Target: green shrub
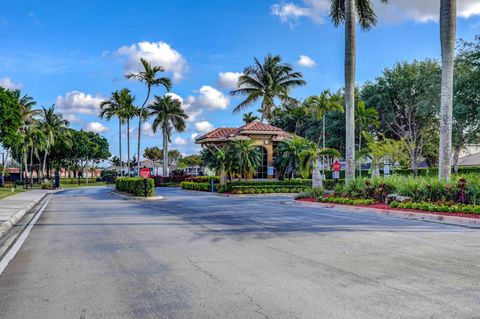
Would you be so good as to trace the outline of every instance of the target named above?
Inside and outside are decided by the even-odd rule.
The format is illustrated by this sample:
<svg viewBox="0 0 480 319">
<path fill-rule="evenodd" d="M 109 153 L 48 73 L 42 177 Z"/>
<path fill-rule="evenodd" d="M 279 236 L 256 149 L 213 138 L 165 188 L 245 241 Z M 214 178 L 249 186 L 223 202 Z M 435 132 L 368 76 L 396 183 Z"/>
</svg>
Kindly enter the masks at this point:
<svg viewBox="0 0 480 319">
<path fill-rule="evenodd" d="M 80 179 L 80 184 L 86 184 L 86 178 L 61 178 L 60 180 L 60 184 L 78 184 Z M 98 180 L 95 178 L 88 178 L 88 183 L 94 183 Z"/>
<path fill-rule="evenodd" d="M 189 182 L 185 181 L 180 184 L 180 185 L 182 189 L 186 189 L 190 190 L 201 191 L 209 192 L 211 190 L 211 186 L 210 183 L 209 183 Z M 215 183 L 214 188 L 215 191 L 219 189 L 219 185 Z"/>
<path fill-rule="evenodd" d="M 393 208 L 399 207 L 400 208 L 418 210 L 434 212 L 446 212 L 457 213 L 476 214 L 480 214 L 480 205 L 468 205 L 460 204 L 442 203 L 420 202 L 405 202 L 403 203 L 393 202 L 389 205 Z"/>
<path fill-rule="evenodd" d="M 220 183 L 220 177 L 218 176 L 194 176 L 190 177 L 185 178 L 185 182 L 204 183 L 210 183 L 211 179 L 214 179 L 214 183 Z"/>
<path fill-rule="evenodd" d="M 344 197 L 328 196 L 326 197 L 320 197 L 319 196 L 318 201 L 326 203 L 335 203 L 339 204 L 356 205 L 371 205 L 375 203 L 375 201 L 371 199 L 355 199 Z"/>
<path fill-rule="evenodd" d="M 117 178 L 115 182 L 116 190 L 129 193 L 137 196 L 141 197 L 145 196 L 145 187 L 143 178 L 132 178 L 126 177 L 128 178 Z M 154 195 L 154 180 L 150 178 L 146 179 L 147 196 L 149 197 Z"/>
<path fill-rule="evenodd" d="M 54 188 L 53 181 L 49 181 L 47 182 L 43 182 L 41 185 L 41 189 L 52 189 Z"/>
</svg>

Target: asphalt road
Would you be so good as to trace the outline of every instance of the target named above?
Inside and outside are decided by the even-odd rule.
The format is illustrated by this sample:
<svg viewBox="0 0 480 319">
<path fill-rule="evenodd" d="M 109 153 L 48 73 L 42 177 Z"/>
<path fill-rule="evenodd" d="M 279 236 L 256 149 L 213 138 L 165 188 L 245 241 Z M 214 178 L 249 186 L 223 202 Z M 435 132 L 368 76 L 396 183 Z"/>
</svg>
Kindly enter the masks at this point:
<svg viewBox="0 0 480 319">
<path fill-rule="evenodd" d="M 480 318 L 480 231 L 465 228 L 328 209 L 310 208 L 289 204 L 290 199 L 285 197 L 234 198 L 170 189 L 158 190 L 168 199 L 157 202 L 136 202 L 120 200 L 109 194 L 106 188 L 68 190 L 55 195 L 22 248 L 0 278 L 0 318 L 16 319 L 27 318 L 266 318 Z"/>
</svg>

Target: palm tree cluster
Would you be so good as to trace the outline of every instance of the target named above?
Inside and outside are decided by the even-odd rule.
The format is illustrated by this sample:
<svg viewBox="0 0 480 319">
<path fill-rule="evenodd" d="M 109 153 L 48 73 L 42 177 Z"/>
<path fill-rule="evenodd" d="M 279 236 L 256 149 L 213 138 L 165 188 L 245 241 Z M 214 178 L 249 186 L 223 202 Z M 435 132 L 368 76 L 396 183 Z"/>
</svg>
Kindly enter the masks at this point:
<svg viewBox="0 0 480 319">
<path fill-rule="evenodd" d="M 130 121 L 134 118 L 138 118 L 137 145 L 137 154 L 141 154 L 141 138 L 142 124 L 146 122 L 149 118 L 153 117 L 152 129 L 155 134 L 160 129 L 162 133 L 164 154 L 163 169 L 163 175 L 168 176 L 168 145 L 171 141 L 171 136 L 173 131 L 182 132 L 186 129 L 186 121 L 188 117 L 184 110 L 180 101 L 168 95 L 160 96 L 155 95 L 153 101 L 147 105 L 154 87 L 162 86 L 169 92 L 172 86 L 171 80 L 167 77 L 160 77 L 159 74 L 165 71 L 163 67 L 151 65 L 147 60 L 141 58 L 140 61 L 142 65 L 143 69 L 137 73 L 131 73 L 125 76 L 129 79 L 137 80 L 145 85 L 147 89 L 147 94 L 141 106 L 135 106 L 135 99 L 130 90 L 126 88 L 113 92 L 108 100 L 103 101 L 100 106 L 100 117 L 109 120 L 117 117 L 119 128 L 119 155 L 116 163 L 120 165 L 120 170 L 123 177 L 124 171 L 122 157 L 122 125 L 126 124 L 127 128 L 127 159 L 126 163 L 128 171 L 128 175 L 132 175 L 132 166 L 137 166 L 137 174 L 140 174 L 140 161 L 136 161 L 135 165 L 130 161 Z"/>
</svg>

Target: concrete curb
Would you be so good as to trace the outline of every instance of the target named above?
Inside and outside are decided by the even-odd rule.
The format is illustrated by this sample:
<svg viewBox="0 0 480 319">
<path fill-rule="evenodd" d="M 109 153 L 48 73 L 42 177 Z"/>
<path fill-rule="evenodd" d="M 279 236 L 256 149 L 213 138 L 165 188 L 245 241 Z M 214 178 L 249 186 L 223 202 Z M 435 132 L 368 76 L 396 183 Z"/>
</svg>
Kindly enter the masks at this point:
<svg viewBox="0 0 480 319">
<path fill-rule="evenodd" d="M 126 200 L 144 201 L 161 200 L 165 198 L 162 196 L 142 197 L 134 196 L 123 193 L 114 190 L 109 193 L 112 194 L 112 195 L 120 198 Z"/>
<path fill-rule="evenodd" d="M 12 216 L 7 220 L 1 223 L 0 226 L 0 239 L 14 226 L 24 217 L 26 213 L 30 211 L 33 207 L 43 200 L 47 195 L 52 194 L 49 192 L 47 192 L 43 194 L 37 199 L 28 204 L 28 206 L 18 211 Z"/>
<path fill-rule="evenodd" d="M 423 213 L 407 212 L 385 209 L 359 207 L 347 205 L 328 203 L 320 203 L 304 202 L 293 200 L 293 204 L 313 207 L 326 208 L 340 208 L 358 213 L 379 215 L 412 220 L 417 220 L 427 222 L 438 223 L 471 228 L 480 229 L 480 219 L 461 217 L 438 215 Z"/>
</svg>

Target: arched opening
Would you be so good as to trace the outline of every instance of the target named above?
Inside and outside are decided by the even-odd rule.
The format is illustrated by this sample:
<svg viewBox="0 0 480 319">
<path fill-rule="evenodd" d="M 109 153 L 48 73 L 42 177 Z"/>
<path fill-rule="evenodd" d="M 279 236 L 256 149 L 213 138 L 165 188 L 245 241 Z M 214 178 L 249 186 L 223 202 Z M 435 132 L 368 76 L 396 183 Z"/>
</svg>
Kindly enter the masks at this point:
<svg viewBox="0 0 480 319">
<path fill-rule="evenodd" d="M 260 166 L 258 167 L 257 172 L 254 176 L 255 179 L 267 179 L 268 175 L 268 157 L 267 150 L 262 146 L 258 146 L 258 148 L 261 154 L 262 161 Z"/>
</svg>

